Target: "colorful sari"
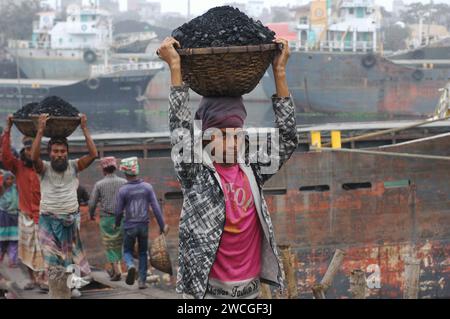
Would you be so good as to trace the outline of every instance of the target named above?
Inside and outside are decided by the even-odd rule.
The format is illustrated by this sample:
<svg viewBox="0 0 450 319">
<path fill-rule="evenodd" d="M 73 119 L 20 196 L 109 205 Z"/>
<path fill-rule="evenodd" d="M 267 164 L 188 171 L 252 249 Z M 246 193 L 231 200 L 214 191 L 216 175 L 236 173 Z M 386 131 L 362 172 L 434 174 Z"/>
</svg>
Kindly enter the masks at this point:
<svg viewBox="0 0 450 319">
<path fill-rule="evenodd" d="M 4 191 L 0 198 L 0 260 L 3 260 L 3 256 L 8 253 L 10 264 L 13 265 L 17 264 L 18 253 L 18 238 L 19 240 L 18 231 L 18 193 L 15 185 L 12 185 Z"/>
<path fill-rule="evenodd" d="M 18 241 L 19 238 L 18 233 L 18 216 L 19 212 L 18 203 L 18 193 L 15 185 L 13 185 L 4 191 L 4 192 L 0 197 L 0 241 L 6 242 L 11 241 Z"/>
</svg>

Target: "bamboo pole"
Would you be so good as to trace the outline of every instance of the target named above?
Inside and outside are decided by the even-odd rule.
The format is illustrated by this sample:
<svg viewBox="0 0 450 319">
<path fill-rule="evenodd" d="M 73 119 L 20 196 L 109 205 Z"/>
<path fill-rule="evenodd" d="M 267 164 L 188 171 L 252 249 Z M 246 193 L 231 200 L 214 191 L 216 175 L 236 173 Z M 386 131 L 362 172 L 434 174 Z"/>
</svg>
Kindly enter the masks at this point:
<svg viewBox="0 0 450 319">
<path fill-rule="evenodd" d="M 418 299 L 419 289 L 420 265 L 420 261 L 414 258 L 407 258 L 405 261 L 405 270 L 404 274 L 405 278 L 405 283 L 403 299 Z"/>
<path fill-rule="evenodd" d="M 325 292 L 326 290 L 321 284 L 317 284 L 312 287 L 312 291 L 313 293 L 314 299 L 326 299 Z"/>
<path fill-rule="evenodd" d="M 71 299 L 71 291 L 68 285 L 67 280 L 69 275 L 64 267 L 50 267 L 48 271 L 49 283 L 49 295 L 51 299 Z"/>
<path fill-rule="evenodd" d="M 450 115 L 445 117 L 441 118 L 432 117 L 434 118 L 429 118 L 420 122 L 419 122 L 401 127 L 397 128 L 388 129 L 370 133 L 364 134 L 358 136 L 342 139 L 341 142 L 342 144 L 345 143 L 353 142 L 366 139 L 393 133 L 414 128 L 428 124 L 449 119 L 450 119 Z M 327 143 L 322 146 L 327 147 L 331 146 L 331 143 Z"/>
<path fill-rule="evenodd" d="M 366 297 L 366 288 L 367 286 L 365 272 L 360 269 L 356 269 L 351 272 L 349 280 L 350 284 L 350 292 L 354 300 L 355 299 L 365 299 Z"/>
<path fill-rule="evenodd" d="M 298 291 L 296 273 L 296 260 L 295 256 L 291 251 L 291 246 L 280 246 L 281 256 L 286 277 L 287 285 L 287 299 L 294 299 L 298 297 Z"/>
<path fill-rule="evenodd" d="M 325 299 L 325 295 L 327 291 L 331 286 L 333 280 L 337 272 L 341 266 L 345 255 L 345 252 L 339 249 L 337 249 L 324 276 L 319 284 L 314 285 L 312 288 L 313 294 L 315 299 Z"/>
<path fill-rule="evenodd" d="M 272 299 L 272 294 L 269 285 L 262 283 L 261 286 L 261 299 Z"/>
</svg>

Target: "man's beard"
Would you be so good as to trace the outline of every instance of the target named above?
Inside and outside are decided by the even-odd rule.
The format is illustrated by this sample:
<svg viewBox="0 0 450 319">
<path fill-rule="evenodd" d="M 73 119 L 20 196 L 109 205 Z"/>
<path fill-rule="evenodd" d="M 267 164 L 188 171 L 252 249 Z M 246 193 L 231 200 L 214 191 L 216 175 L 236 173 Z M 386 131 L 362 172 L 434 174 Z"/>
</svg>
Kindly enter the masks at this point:
<svg viewBox="0 0 450 319">
<path fill-rule="evenodd" d="M 54 170 L 59 173 L 62 173 L 66 171 L 68 167 L 68 163 L 67 159 L 57 159 L 55 160 L 51 160 L 51 166 L 53 169 Z"/>
<path fill-rule="evenodd" d="M 23 150 L 20 154 L 20 157 L 22 161 L 26 167 L 31 168 L 33 167 L 33 163 L 31 159 L 25 156 L 25 154 Z"/>
</svg>

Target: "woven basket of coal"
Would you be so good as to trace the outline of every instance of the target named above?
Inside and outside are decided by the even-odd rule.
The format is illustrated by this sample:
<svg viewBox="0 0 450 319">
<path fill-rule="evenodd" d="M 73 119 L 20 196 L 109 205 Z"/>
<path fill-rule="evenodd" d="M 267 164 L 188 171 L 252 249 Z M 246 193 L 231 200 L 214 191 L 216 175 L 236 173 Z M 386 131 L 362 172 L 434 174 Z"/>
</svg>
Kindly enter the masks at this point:
<svg viewBox="0 0 450 319">
<path fill-rule="evenodd" d="M 46 127 L 44 132 L 44 136 L 49 138 L 60 137 L 67 137 L 71 135 L 77 128 L 80 125 L 81 121 L 80 117 L 66 117 L 50 116 L 47 121 Z M 39 115 L 31 115 L 35 128 L 39 127 L 38 126 L 39 120 Z"/>
<path fill-rule="evenodd" d="M 56 96 L 50 96 L 41 101 L 35 109 L 28 116 L 33 120 L 36 130 L 38 126 L 39 118 L 39 114 L 48 114 L 49 116 L 44 133 L 44 137 L 69 137 L 77 128 L 81 122 L 78 109 L 77 109 L 68 102 Z"/>
<path fill-rule="evenodd" d="M 247 46 L 219 47 L 184 49 L 177 50 L 181 57 L 181 64 L 183 81 L 188 84 L 191 89 L 200 95 L 205 96 L 240 96 L 251 92 L 257 85 L 265 73 L 273 59 L 277 48 L 277 44 L 263 44 L 265 45 Z"/>
<path fill-rule="evenodd" d="M 13 118 L 13 123 L 22 134 L 29 137 L 35 137 L 37 132 L 36 129 L 35 125 L 32 119 Z"/>
<path fill-rule="evenodd" d="M 239 96 L 251 92 L 257 85 L 276 54 L 279 45 L 274 43 L 275 33 L 259 21 L 255 21 L 239 10 L 228 5 L 211 9 L 204 14 L 191 20 L 173 31 L 172 35 L 180 44 L 178 51 L 181 57 L 181 64 L 183 79 L 195 92 L 203 96 Z"/>
</svg>

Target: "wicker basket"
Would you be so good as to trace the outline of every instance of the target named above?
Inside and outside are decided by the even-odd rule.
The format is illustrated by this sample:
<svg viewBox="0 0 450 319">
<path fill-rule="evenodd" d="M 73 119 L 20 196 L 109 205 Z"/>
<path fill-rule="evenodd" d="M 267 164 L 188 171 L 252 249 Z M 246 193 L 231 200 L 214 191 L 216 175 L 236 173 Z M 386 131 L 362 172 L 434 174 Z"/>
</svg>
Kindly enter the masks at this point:
<svg viewBox="0 0 450 319">
<path fill-rule="evenodd" d="M 240 96 L 249 93 L 254 89 L 261 79 L 272 61 L 278 48 L 278 44 L 263 44 L 265 45 L 218 47 L 182 49 L 177 50 L 181 57 L 181 64 L 183 81 L 188 84 L 193 91 L 203 96 Z"/>
<path fill-rule="evenodd" d="M 152 266 L 156 269 L 168 274 L 172 276 L 173 272 L 169 254 L 167 248 L 166 240 L 164 234 L 159 235 L 152 243 L 150 253 L 150 262 Z"/>
<path fill-rule="evenodd" d="M 46 127 L 44 132 L 44 136 L 49 138 L 58 137 L 67 137 L 71 135 L 77 128 L 80 125 L 81 121 L 80 117 L 54 117 L 50 116 L 47 121 Z M 29 117 L 31 117 L 35 125 L 37 130 L 39 119 L 39 115 L 33 115 Z"/>
<path fill-rule="evenodd" d="M 13 122 L 21 133 L 26 136 L 31 137 L 35 137 L 37 132 L 36 129 L 35 125 L 32 119 L 25 119 L 13 118 Z"/>
</svg>

